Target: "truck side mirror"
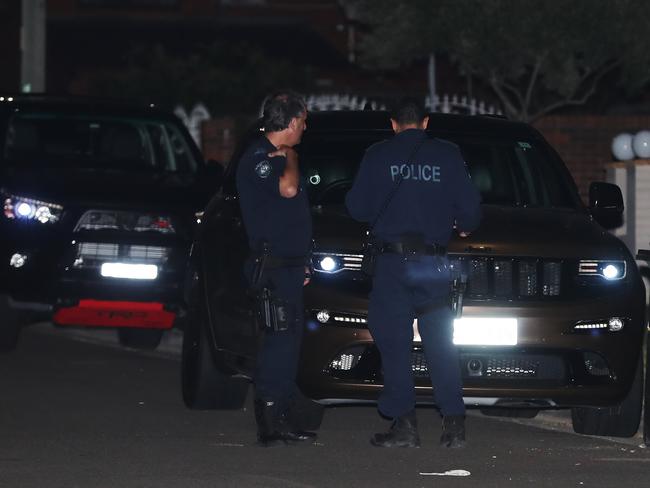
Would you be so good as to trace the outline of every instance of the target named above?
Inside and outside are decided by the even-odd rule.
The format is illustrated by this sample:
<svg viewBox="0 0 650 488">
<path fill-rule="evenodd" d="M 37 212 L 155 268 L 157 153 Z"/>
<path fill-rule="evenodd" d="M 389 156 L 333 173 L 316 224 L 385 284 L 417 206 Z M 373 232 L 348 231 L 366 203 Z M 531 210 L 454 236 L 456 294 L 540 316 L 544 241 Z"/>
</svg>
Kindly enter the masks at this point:
<svg viewBox="0 0 650 488">
<path fill-rule="evenodd" d="M 614 184 L 602 182 L 591 182 L 589 190 L 589 208 L 595 220 L 606 229 L 613 229 L 621 226 L 623 222 L 623 216 L 624 206 L 622 194 L 620 188 Z"/>
</svg>

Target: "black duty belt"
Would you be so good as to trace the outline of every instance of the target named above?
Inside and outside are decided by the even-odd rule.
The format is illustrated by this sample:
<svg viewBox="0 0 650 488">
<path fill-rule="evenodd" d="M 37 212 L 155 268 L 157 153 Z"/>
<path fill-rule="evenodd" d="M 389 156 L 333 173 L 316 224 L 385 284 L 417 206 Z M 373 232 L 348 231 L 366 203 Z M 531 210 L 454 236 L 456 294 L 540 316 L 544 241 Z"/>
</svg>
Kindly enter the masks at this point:
<svg viewBox="0 0 650 488">
<path fill-rule="evenodd" d="M 393 243 L 384 243 L 380 248 L 382 253 L 410 254 L 433 255 L 442 255 L 446 254 L 446 247 L 438 244 L 427 244 L 420 246 L 410 247 L 401 242 L 397 242 Z"/>
</svg>

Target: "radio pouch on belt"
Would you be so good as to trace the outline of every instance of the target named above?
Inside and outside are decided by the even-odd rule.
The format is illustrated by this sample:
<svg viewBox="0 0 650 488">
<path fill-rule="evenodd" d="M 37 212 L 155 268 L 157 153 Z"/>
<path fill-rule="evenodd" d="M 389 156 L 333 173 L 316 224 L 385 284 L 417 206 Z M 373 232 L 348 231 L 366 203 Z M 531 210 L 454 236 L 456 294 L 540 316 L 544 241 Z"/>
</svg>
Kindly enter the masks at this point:
<svg viewBox="0 0 650 488">
<path fill-rule="evenodd" d="M 258 322 L 261 328 L 267 330 L 277 332 L 282 332 L 287 331 L 295 320 L 295 312 L 294 305 L 288 302 L 273 297 L 272 291 L 268 287 L 264 287 L 260 291 L 257 297 L 257 308 Z"/>
</svg>

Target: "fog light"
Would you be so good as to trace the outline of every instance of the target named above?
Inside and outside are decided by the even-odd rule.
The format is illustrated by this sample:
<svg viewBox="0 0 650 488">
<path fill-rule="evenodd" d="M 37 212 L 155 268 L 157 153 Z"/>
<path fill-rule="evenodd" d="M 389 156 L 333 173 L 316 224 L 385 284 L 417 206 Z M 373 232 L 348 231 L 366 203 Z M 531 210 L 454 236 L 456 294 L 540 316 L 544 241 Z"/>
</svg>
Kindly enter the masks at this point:
<svg viewBox="0 0 650 488">
<path fill-rule="evenodd" d="M 609 321 L 608 326 L 610 331 L 614 332 L 619 331 L 624 327 L 624 320 L 620 318 L 616 317 L 613 317 L 609 319 Z"/>
<path fill-rule="evenodd" d="M 600 355 L 592 352 L 584 352 L 583 355 L 585 367 L 588 373 L 594 376 L 610 376 L 610 371 L 606 362 Z"/>
<path fill-rule="evenodd" d="M 330 318 L 330 315 L 328 310 L 320 310 L 319 312 L 318 310 L 316 317 L 319 322 L 324 323 L 328 322 Z"/>
<path fill-rule="evenodd" d="M 16 253 L 11 256 L 9 265 L 15 268 L 20 268 L 25 265 L 27 258 L 27 256 L 23 254 Z"/>
</svg>

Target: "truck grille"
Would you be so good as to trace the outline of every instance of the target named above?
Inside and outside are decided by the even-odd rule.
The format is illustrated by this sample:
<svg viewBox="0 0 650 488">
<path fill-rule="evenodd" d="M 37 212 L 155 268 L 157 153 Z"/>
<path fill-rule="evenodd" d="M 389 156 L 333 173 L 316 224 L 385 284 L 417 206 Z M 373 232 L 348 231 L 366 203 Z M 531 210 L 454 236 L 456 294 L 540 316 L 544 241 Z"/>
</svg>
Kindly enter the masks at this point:
<svg viewBox="0 0 650 488">
<path fill-rule="evenodd" d="M 558 260 L 549 260 L 528 258 L 460 257 L 451 257 L 452 270 L 462 270 L 467 276 L 467 290 L 466 297 L 471 299 L 549 297 L 557 297 L 561 295 L 562 289 L 562 262 Z"/>
</svg>

